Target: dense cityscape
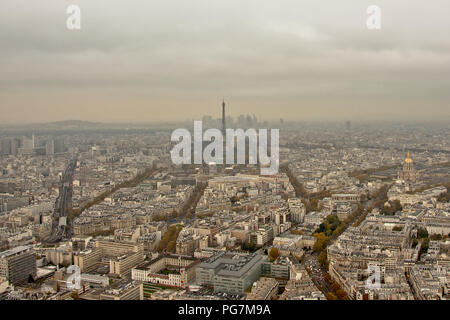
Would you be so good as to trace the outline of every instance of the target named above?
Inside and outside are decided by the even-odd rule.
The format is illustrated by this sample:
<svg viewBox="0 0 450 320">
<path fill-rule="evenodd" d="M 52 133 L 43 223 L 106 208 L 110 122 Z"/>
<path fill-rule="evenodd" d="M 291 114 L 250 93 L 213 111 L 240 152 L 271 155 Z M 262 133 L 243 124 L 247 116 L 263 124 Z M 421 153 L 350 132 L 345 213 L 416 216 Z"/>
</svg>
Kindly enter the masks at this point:
<svg viewBox="0 0 450 320">
<path fill-rule="evenodd" d="M 378 123 L 299 123 L 281 119 L 277 121 L 259 121 L 255 115 L 243 115 L 235 119 L 226 116 L 224 102 L 222 116 L 205 116 L 202 121 L 208 127 L 259 128 L 280 128 L 280 171 L 273 175 L 261 175 L 258 164 L 225 164 L 174 165 L 170 157 L 170 135 L 176 124 L 165 124 L 142 126 L 97 124 L 79 121 L 67 121 L 32 127 L 4 126 L 0 133 L 0 299 L 5 300 L 445 300 L 449 298 L 450 274 L 450 129 L 448 124 Z"/>
</svg>

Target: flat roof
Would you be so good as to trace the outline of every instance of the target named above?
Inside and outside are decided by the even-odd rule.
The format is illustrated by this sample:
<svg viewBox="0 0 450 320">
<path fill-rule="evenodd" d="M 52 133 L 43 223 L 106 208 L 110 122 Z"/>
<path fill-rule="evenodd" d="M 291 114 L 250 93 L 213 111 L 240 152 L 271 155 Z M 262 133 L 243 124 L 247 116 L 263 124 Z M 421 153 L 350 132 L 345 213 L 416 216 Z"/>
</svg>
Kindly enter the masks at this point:
<svg viewBox="0 0 450 320">
<path fill-rule="evenodd" d="M 32 246 L 19 246 L 2 252 L 0 252 L 0 258 L 4 258 L 20 253 L 28 250 L 32 248 Z"/>
<path fill-rule="evenodd" d="M 262 260 L 262 256 L 257 252 L 250 254 L 245 254 L 233 252 L 220 252 L 203 262 L 198 265 L 198 268 L 210 269 L 214 269 L 216 274 L 222 276 L 229 276 L 240 277 L 243 275 L 257 263 Z"/>
</svg>

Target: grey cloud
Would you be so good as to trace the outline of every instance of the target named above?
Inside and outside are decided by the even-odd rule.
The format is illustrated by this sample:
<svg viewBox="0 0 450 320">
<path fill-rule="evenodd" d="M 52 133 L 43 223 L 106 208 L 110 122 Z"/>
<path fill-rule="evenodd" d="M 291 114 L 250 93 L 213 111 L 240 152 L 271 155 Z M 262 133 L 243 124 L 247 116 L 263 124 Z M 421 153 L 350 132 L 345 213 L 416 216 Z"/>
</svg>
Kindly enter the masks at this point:
<svg viewBox="0 0 450 320">
<path fill-rule="evenodd" d="M 365 26 L 365 10 L 373 1 L 343 1 L 255 0 L 248 1 L 174 0 L 170 1 L 118 0 L 41 0 L 32 2 L 24 0 L 3 0 L 0 6 L 0 111 L 10 117 L 0 122 L 44 121 L 70 117 L 97 121 L 140 120 L 147 115 L 161 120 L 199 117 L 204 114 L 218 115 L 218 111 L 211 108 L 225 95 L 237 106 L 230 105 L 230 114 L 235 115 L 247 111 L 267 118 L 283 116 L 293 119 L 313 119 L 378 118 L 401 114 L 410 119 L 450 116 L 448 85 L 450 81 L 450 41 L 448 34 L 450 23 L 446 15 L 450 6 L 448 0 L 433 0 L 425 2 L 417 0 L 375 1 L 382 8 L 382 30 L 369 32 Z M 66 7 L 72 3 L 80 5 L 82 12 L 82 31 L 68 31 L 65 27 Z M 381 106 L 375 114 L 371 111 L 378 101 Z M 40 111 L 29 117 L 26 110 Z"/>
</svg>

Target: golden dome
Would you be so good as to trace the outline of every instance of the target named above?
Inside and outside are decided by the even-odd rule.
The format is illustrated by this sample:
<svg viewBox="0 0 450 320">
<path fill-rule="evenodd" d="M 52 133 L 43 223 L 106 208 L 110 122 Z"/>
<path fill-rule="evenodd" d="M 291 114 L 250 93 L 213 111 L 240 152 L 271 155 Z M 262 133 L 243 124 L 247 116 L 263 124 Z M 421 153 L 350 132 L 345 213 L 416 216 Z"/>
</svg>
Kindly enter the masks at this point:
<svg viewBox="0 0 450 320">
<path fill-rule="evenodd" d="M 405 160 L 405 163 L 411 163 L 414 161 L 410 158 L 410 154 L 409 151 Z"/>
</svg>

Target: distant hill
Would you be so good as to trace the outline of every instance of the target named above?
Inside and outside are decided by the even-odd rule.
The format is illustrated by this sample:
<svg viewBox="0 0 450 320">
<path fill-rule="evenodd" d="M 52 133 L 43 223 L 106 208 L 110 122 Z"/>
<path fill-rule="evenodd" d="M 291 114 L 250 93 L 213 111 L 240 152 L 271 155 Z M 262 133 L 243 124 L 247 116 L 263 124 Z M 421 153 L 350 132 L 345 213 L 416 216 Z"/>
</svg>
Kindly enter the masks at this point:
<svg viewBox="0 0 450 320">
<path fill-rule="evenodd" d="M 182 123 L 170 123 L 166 122 L 133 124 L 121 123 L 108 123 L 94 122 L 79 120 L 64 120 L 45 123 L 23 124 L 7 125 L 0 125 L 0 134 L 23 134 L 52 132 L 95 131 L 118 131 L 126 130 L 124 131 L 135 130 L 143 131 L 152 130 L 167 130 L 167 129 L 180 127 Z"/>
<path fill-rule="evenodd" d="M 93 122 L 78 120 L 63 120 L 65 121 L 60 121 L 41 124 L 37 124 L 36 126 L 41 127 L 51 128 L 70 129 L 91 128 L 96 128 L 100 127 L 105 126 L 105 124 L 97 122 Z"/>
<path fill-rule="evenodd" d="M 59 121 L 47 123 L 42 124 L 45 125 L 95 125 L 100 124 L 102 123 L 94 122 L 79 120 L 62 120 L 64 121 Z"/>
</svg>

